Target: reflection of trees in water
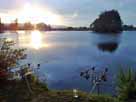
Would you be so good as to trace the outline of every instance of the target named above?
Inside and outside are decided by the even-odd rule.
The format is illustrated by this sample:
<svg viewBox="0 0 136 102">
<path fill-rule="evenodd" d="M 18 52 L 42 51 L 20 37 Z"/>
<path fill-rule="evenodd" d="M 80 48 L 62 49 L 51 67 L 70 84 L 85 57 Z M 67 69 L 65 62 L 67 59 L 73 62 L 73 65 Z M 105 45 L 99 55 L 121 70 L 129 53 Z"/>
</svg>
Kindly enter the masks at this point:
<svg viewBox="0 0 136 102">
<path fill-rule="evenodd" d="M 100 51 L 107 52 L 111 52 L 111 53 L 115 52 L 118 48 L 119 47 L 120 39 L 121 36 L 119 35 L 108 35 L 102 34 L 104 35 L 96 34 L 94 36 L 93 42 L 97 47 Z"/>
<path fill-rule="evenodd" d="M 98 48 L 103 51 L 113 52 L 116 51 L 117 47 L 118 49 L 118 43 L 114 42 L 110 42 L 108 43 L 102 43 L 98 44 Z"/>
</svg>

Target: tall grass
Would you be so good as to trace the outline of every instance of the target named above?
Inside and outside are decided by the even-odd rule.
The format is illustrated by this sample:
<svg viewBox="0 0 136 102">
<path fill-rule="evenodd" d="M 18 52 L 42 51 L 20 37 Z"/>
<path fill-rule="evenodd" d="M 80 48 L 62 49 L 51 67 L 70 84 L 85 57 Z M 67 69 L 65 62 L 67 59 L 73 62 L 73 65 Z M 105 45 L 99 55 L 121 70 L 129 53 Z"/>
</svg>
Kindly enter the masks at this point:
<svg viewBox="0 0 136 102">
<path fill-rule="evenodd" d="M 117 87 L 118 85 L 117 89 L 118 93 L 118 98 L 121 100 L 125 101 L 136 100 L 136 72 L 133 72 L 133 71 L 130 67 L 127 71 L 122 69 L 120 69 L 117 80 L 117 85 L 118 83 Z"/>
</svg>

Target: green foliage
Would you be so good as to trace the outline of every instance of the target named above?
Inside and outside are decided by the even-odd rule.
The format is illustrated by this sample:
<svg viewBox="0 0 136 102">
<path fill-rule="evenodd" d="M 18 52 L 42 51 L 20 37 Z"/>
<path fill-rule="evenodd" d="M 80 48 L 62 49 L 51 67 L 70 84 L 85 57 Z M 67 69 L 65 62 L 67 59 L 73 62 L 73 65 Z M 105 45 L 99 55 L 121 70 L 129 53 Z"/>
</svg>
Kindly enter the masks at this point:
<svg viewBox="0 0 136 102">
<path fill-rule="evenodd" d="M 124 71 L 121 69 L 118 75 L 118 83 L 117 81 L 118 84 L 118 88 L 117 89 L 119 96 L 118 96 L 120 100 L 131 100 L 135 99 L 136 101 L 136 73 L 135 73 L 130 69 L 127 70 L 129 71 Z"/>
</svg>

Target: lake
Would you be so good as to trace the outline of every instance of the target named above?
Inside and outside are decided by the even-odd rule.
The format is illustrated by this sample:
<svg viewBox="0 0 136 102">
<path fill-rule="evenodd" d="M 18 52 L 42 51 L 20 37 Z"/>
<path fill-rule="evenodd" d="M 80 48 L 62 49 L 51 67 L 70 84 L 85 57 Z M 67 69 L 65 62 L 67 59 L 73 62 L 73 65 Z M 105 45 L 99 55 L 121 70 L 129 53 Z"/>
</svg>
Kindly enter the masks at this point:
<svg viewBox="0 0 136 102">
<path fill-rule="evenodd" d="M 101 92 L 108 93 L 114 93 L 115 91 L 115 82 L 116 76 L 120 68 L 126 69 L 131 66 L 134 70 L 136 66 L 136 46 L 135 42 L 136 36 L 136 31 L 127 31 L 122 33 L 118 35 L 112 35 L 100 34 L 94 33 L 90 31 L 61 31 L 41 32 L 35 31 L 31 32 L 27 31 L 27 32 L 23 31 L 19 31 L 17 32 L 6 32 L 0 35 L 1 38 L 8 38 L 8 40 L 14 40 L 16 43 L 15 48 L 27 48 L 26 52 L 28 56 L 27 60 L 23 61 L 23 63 L 32 63 L 34 67 L 38 64 L 41 64 L 40 70 L 38 71 L 38 75 L 42 76 L 46 76 L 46 81 L 50 89 L 79 89 L 87 92 L 91 90 L 91 83 L 83 78 L 80 77 L 80 72 L 92 67 L 95 66 L 97 71 L 102 71 L 106 68 L 110 69 L 109 70 L 108 75 L 108 81 L 101 86 Z"/>
</svg>

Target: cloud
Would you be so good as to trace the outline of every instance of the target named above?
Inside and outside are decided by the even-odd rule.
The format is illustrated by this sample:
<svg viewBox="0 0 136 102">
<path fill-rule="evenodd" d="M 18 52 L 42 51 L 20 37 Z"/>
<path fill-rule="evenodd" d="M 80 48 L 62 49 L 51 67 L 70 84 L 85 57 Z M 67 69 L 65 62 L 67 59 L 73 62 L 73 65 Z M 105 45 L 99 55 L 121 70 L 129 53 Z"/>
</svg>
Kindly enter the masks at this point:
<svg viewBox="0 0 136 102">
<path fill-rule="evenodd" d="M 0 7 L 0 12 L 5 14 L 0 14 L 3 15 L 8 15 L 10 10 L 20 8 L 24 3 L 28 2 L 32 4 L 36 4 L 42 6 L 46 8 L 48 7 L 52 11 L 61 16 L 64 18 L 65 22 L 67 22 L 72 25 L 88 25 L 88 22 L 92 22 L 100 13 L 106 10 L 112 9 L 116 9 L 120 12 L 123 19 L 126 23 L 132 22 L 134 24 L 135 19 L 134 18 L 132 15 L 133 13 L 134 15 L 136 10 L 135 3 L 136 5 L 136 0 L 1 0 Z M 6 19 L 6 16 L 5 17 Z"/>
<path fill-rule="evenodd" d="M 79 16 L 77 12 L 75 12 L 74 14 L 73 12 L 72 18 L 77 18 Z"/>
</svg>

